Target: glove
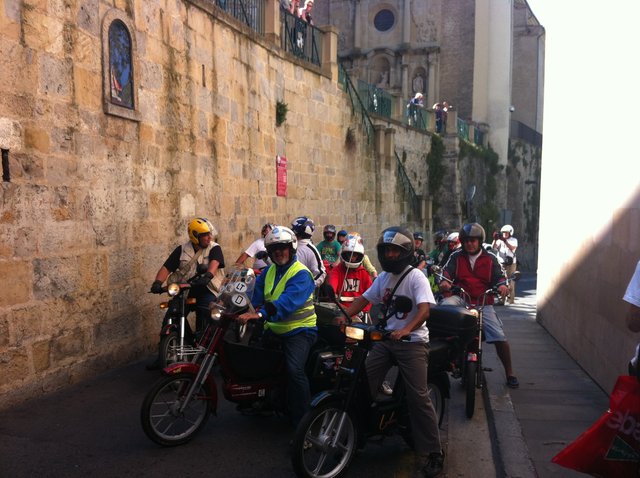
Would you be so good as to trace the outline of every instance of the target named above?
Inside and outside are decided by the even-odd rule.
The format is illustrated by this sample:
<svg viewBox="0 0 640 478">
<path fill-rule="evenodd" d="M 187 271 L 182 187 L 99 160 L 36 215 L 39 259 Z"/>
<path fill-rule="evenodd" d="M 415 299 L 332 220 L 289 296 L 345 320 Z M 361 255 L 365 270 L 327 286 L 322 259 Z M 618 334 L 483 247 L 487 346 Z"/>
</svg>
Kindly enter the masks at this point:
<svg viewBox="0 0 640 478">
<path fill-rule="evenodd" d="M 161 294 L 163 291 L 162 286 L 162 282 L 158 280 L 154 281 L 150 289 L 150 292 L 156 294 Z"/>
<path fill-rule="evenodd" d="M 192 286 L 206 286 L 213 279 L 213 275 L 211 272 L 207 272 L 201 276 L 197 278 L 192 282 Z"/>
<path fill-rule="evenodd" d="M 277 310 L 275 306 L 272 302 L 266 302 L 264 305 L 264 309 L 268 316 L 272 316 L 276 314 L 277 312 Z"/>
</svg>

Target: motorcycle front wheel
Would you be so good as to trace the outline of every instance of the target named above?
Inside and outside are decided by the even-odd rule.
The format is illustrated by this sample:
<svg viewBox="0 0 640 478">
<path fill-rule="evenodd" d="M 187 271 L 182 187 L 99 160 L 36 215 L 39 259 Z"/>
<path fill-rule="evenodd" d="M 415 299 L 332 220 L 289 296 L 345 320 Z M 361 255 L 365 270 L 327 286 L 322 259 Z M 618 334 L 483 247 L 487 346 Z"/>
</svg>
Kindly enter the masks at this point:
<svg viewBox="0 0 640 478">
<path fill-rule="evenodd" d="M 174 331 L 162 336 L 159 347 L 160 351 L 159 355 L 160 359 L 160 366 L 162 369 L 167 367 L 167 366 L 180 361 L 179 350 L 180 340 L 177 332 Z"/>
<path fill-rule="evenodd" d="M 196 376 L 192 373 L 180 373 L 173 376 L 160 378 L 146 396 L 141 407 L 141 424 L 146 435 L 157 444 L 164 446 L 175 446 L 183 444 L 192 439 L 205 425 L 211 412 L 211 403 L 204 387 L 200 385 L 182 411 L 180 409 L 187 393 Z"/>
<path fill-rule="evenodd" d="M 356 450 L 357 442 L 357 429 L 353 420 L 349 413 L 342 410 L 339 403 L 329 403 L 312 410 L 305 415 L 297 428 L 293 442 L 292 464 L 297 476 L 307 478 L 337 478 L 345 474 Z"/>
<path fill-rule="evenodd" d="M 465 410 L 467 418 L 471 419 L 474 416 L 476 389 L 476 383 L 478 368 L 477 362 L 467 362 L 465 368 L 465 374 L 464 379 L 466 396 L 465 405 Z"/>
</svg>

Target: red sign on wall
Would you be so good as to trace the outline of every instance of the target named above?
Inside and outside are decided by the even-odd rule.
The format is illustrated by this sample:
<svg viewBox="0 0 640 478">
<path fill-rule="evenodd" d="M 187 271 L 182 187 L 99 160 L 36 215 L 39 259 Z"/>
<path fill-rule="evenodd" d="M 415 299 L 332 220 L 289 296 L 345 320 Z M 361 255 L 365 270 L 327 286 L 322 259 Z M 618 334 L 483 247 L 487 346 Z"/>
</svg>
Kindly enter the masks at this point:
<svg viewBox="0 0 640 478">
<path fill-rule="evenodd" d="M 287 161 L 286 157 L 280 156 L 276 156 L 276 162 L 277 184 L 277 196 L 286 197 L 287 189 Z"/>
</svg>

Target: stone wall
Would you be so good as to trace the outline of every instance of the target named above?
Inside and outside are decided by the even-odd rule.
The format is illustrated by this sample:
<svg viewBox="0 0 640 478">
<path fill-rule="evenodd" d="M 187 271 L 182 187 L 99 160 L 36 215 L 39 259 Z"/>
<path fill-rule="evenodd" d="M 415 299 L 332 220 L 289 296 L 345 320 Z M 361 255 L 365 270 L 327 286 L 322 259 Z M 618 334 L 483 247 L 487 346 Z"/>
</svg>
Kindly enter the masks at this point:
<svg viewBox="0 0 640 478">
<path fill-rule="evenodd" d="M 8 150 L 11 181 L 4 181 L 0 189 L 0 271 L 5 289 L 0 300 L 0 345 L 1 405 L 62 387 L 94 373 L 153 352 L 161 319 L 157 296 L 146 294 L 156 272 L 172 248 L 186 239 L 186 224 L 193 215 L 207 216 L 215 223 L 228 265 L 258 234 L 263 222 L 288 223 L 297 215 L 308 214 L 320 225 L 329 223 L 362 233 L 370 254 L 382 227 L 407 221 L 399 203 L 394 161 L 389 151 L 374 152 L 365 142 L 347 96 L 327 71 L 306 65 L 202 1 L 86 1 L 63 2 L 26 2 L 6 4 L 0 12 L 0 56 L 5 79 L 0 86 L 0 148 Z M 129 118 L 104 113 L 102 60 L 104 19 L 121 16 L 133 25 L 136 109 Z M 275 155 L 288 158 L 288 196 L 276 197 Z M 286 123 L 275 126 L 275 108 L 278 100 L 288 105 Z M 356 151 L 344 147 L 348 127 L 356 130 Z"/>
</svg>

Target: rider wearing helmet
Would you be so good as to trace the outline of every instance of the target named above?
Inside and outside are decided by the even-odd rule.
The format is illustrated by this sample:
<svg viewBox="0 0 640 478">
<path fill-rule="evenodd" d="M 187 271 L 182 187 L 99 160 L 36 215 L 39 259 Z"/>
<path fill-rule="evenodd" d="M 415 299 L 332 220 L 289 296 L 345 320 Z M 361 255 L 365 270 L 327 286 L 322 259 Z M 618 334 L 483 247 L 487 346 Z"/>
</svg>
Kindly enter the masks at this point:
<svg viewBox="0 0 640 478">
<path fill-rule="evenodd" d="M 518 240 L 514 237 L 512 237 L 514 233 L 514 228 L 510 225 L 506 224 L 501 229 L 500 234 L 494 233 L 492 247 L 497 253 L 498 258 L 503 266 L 508 277 L 512 276 L 517 269 L 515 252 L 518 246 Z M 509 281 L 509 303 L 513 305 L 515 298 L 515 281 Z"/>
<path fill-rule="evenodd" d="M 443 259 L 448 249 L 447 246 L 447 242 L 446 240 L 449 233 L 445 230 L 439 230 L 434 233 L 433 238 L 435 248 L 429 252 L 429 256 L 432 260 L 434 264 L 443 264 Z"/>
<path fill-rule="evenodd" d="M 379 276 L 376 269 L 371 262 L 368 255 L 365 252 L 362 264 L 364 268 L 369 274 L 372 280 L 374 280 Z M 353 236 L 361 238 L 361 235 L 357 232 L 351 232 L 346 236 Z M 344 244 L 344 241 L 341 242 Z"/>
<path fill-rule="evenodd" d="M 267 223 L 262 226 L 261 233 L 261 237 L 257 239 L 240 255 L 236 261 L 236 265 L 241 268 L 245 267 L 245 261 L 249 258 L 255 258 L 252 267 L 260 271 L 267 267 L 271 263 L 268 257 L 264 243 L 264 239 L 269 232 L 275 227 L 274 224 Z"/>
<path fill-rule="evenodd" d="M 191 220 L 188 225 L 187 230 L 189 240 L 181 245 L 176 247 L 158 271 L 150 290 L 153 293 L 163 293 L 162 285 L 171 275 L 170 282 L 187 280 L 196 275 L 196 269 L 199 264 L 207 265 L 207 272 L 193 282 L 188 296 L 196 298 L 196 331 L 202 331 L 209 316 L 209 303 L 215 300 L 224 276 L 224 269 L 225 265 L 222 249 L 215 241 L 217 237 L 217 231 L 208 219 L 202 217 L 198 217 Z M 157 361 L 147 366 L 148 370 L 159 368 L 159 362 Z"/>
<path fill-rule="evenodd" d="M 442 257 L 442 259 L 439 265 L 444 266 L 447 262 L 452 253 L 459 249 L 461 245 L 459 238 L 459 232 L 451 232 L 446 238 L 445 245 L 446 243 L 446 251 Z"/>
<path fill-rule="evenodd" d="M 337 241 L 342 245 L 346 239 L 348 235 L 347 231 L 345 230 L 339 230 L 337 234 Z"/>
<path fill-rule="evenodd" d="M 340 243 L 335 239 L 336 235 L 336 227 L 333 225 L 324 225 L 323 235 L 324 239 L 316 246 L 322 258 L 326 262 L 324 267 L 328 269 L 334 266 L 339 260 Z"/>
<path fill-rule="evenodd" d="M 406 391 L 415 451 L 423 465 L 423 476 L 436 476 L 442 471 L 444 459 L 439 436 L 438 421 L 428 392 L 427 381 L 428 348 L 429 334 L 426 326 L 431 304 L 436 304 L 425 274 L 411 266 L 415 247 L 412 233 L 404 227 L 390 227 L 383 231 L 377 243 L 378 259 L 384 271 L 367 291 L 361 296 L 356 298 L 346 311 L 349 316 L 353 316 L 369 304 L 380 304 L 385 315 L 386 329 L 391 331 L 390 340 L 376 342 L 367 358 L 366 367 L 371 392 L 374 398 L 390 367 L 396 364 L 407 383 Z M 410 302 L 410 310 L 396 310 L 396 303 Z M 409 335 L 410 341 L 400 340 Z"/>
<path fill-rule="evenodd" d="M 300 216 L 293 220 L 291 228 L 295 234 L 298 240 L 297 259 L 310 270 L 313 276 L 316 287 L 319 287 L 324 281 L 327 273 L 320 254 L 316 247 L 311 243 L 311 238 L 315 229 L 314 222 L 309 218 L 305 216 Z"/>
<path fill-rule="evenodd" d="M 287 393 L 288 403 L 292 421 L 295 426 L 308 410 L 311 398 L 310 385 L 304 368 L 310 351 L 317 338 L 316 316 L 313 302 L 314 282 L 310 271 L 297 260 L 296 252 L 299 248 L 299 242 L 292 230 L 282 226 L 275 226 L 267 235 L 265 239 L 266 249 L 273 264 L 257 278 L 251 301 L 257 312 L 248 312 L 239 316 L 237 320 L 242 323 L 255 319 L 264 318 L 265 337 L 277 337 L 281 342 L 285 356 L 288 382 Z"/>
<path fill-rule="evenodd" d="M 424 236 L 422 232 L 415 232 L 413 235 L 415 248 L 413 266 L 422 271 L 426 266 L 426 261 L 427 257 L 422 247 L 424 240 Z"/>
<path fill-rule="evenodd" d="M 355 298 L 360 296 L 371 286 L 372 282 L 371 276 L 362 265 L 365 255 L 363 242 L 361 236 L 349 235 L 347 239 L 343 244 L 340 251 L 340 260 L 339 264 L 331 269 L 327 277 L 327 282 L 333 289 L 342 305 L 347 306 L 351 304 Z M 368 304 L 362 311 L 368 312 L 372 304 Z"/>
<path fill-rule="evenodd" d="M 496 256 L 486 251 L 482 246 L 485 240 L 485 232 L 483 227 L 477 223 L 464 224 L 459 234 L 462 247 L 453 253 L 444 267 L 443 275 L 447 280 L 440 281 L 440 289 L 444 292 L 449 292 L 453 284 L 462 287 L 469 294 L 473 304 L 477 304 L 484 292 L 489 289 L 497 286 L 500 296 L 505 297 L 508 292 L 504 272 Z M 507 379 L 507 385 L 512 388 L 516 388 L 520 385 L 513 372 L 511 360 L 510 347 L 505 336 L 502 325 L 495 312 L 493 305 L 493 296 L 487 296 L 483 313 L 483 332 L 487 343 L 494 343 L 499 357 L 504 367 Z M 464 306 L 464 300 L 458 296 L 451 296 L 442 301 L 441 305 L 449 305 Z"/>
</svg>

